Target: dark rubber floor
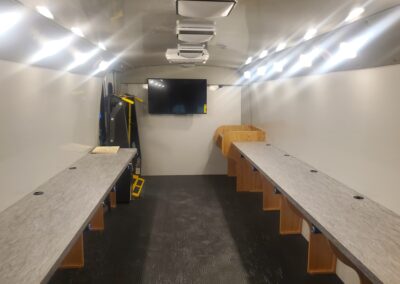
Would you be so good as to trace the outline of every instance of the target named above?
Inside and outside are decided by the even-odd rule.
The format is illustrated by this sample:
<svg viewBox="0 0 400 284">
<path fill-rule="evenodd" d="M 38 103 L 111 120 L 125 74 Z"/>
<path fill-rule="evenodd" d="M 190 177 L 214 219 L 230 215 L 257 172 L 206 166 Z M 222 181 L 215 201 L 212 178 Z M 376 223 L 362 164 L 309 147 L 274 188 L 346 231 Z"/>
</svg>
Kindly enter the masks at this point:
<svg viewBox="0 0 400 284">
<path fill-rule="evenodd" d="M 147 177 L 142 199 L 120 206 L 105 215 L 106 228 L 104 232 L 85 232 L 85 268 L 78 270 L 58 270 L 49 283 L 212 283 L 285 283 L 289 284 L 342 283 L 335 275 L 310 276 L 306 273 L 307 243 L 301 236 L 278 236 L 279 213 L 262 212 L 262 195 L 258 193 L 235 193 L 235 179 L 222 176 L 170 176 L 166 177 Z"/>
</svg>

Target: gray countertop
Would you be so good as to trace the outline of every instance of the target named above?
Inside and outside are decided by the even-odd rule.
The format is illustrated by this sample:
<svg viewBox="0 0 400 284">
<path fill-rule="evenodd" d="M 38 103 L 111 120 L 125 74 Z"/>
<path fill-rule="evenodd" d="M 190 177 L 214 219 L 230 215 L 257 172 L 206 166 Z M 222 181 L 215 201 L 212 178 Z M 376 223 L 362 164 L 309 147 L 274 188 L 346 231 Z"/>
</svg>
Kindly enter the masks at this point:
<svg viewBox="0 0 400 284">
<path fill-rule="evenodd" d="M 375 283 L 384 283 L 393 284 L 400 283 L 400 216 L 366 197 L 362 200 L 357 200 L 352 197 L 360 194 L 323 173 L 319 172 L 315 173 L 310 172 L 313 168 L 305 163 L 291 156 L 287 157 L 284 152 L 273 146 L 267 146 L 265 142 L 235 142 L 234 144 L 243 155 L 264 175 L 280 188 L 282 192 L 304 215 L 310 221 L 319 228 L 333 244 Z"/>
<path fill-rule="evenodd" d="M 136 149 L 120 149 L 117 154 L 88 154 L 72 165 L 75 169 L 66 169 L 55 176 L 35 190 L 45 194 L 36 196 L 31 193 L 0 214 L 0 283 L 35 283 L 46 282 L 53 273 L 57 269 L 70 248 L 88 223 L 99 205 L 107 195 L 112 187 L 136 153 Z M 19 178 L 24 178 L 22 174 Z"/>
</svg>

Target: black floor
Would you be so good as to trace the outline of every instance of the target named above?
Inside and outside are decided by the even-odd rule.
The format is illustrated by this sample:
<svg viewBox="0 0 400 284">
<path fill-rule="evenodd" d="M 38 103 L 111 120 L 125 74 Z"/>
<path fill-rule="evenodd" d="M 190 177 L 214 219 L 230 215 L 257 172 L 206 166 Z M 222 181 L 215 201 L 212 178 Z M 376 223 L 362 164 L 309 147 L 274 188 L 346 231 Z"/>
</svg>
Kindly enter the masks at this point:
<svg viewBox="0 0 400 284">
<path fill-rule="evenodd" d="M 108 213 L 105 218 L 106 228 L 104 232 L 85 232 L 85 268 L 78 270 L 58 270 L 51 280 L 51 283 L 233 283 L 286 283 L 290 284 L 313 283 L 342 283 L 335 275 L 311 276 L 306 273 L 307 243 L 301 236 L 278 236 L 279 213 L 262 212 L 262 195 L 258 193 L 235 193 L 235 180 L 224 176 L 169 176 L 167 177 L 147 177 L 141 200 L 132 201 L 130 205 L 122 205 Z"/>
</svg>

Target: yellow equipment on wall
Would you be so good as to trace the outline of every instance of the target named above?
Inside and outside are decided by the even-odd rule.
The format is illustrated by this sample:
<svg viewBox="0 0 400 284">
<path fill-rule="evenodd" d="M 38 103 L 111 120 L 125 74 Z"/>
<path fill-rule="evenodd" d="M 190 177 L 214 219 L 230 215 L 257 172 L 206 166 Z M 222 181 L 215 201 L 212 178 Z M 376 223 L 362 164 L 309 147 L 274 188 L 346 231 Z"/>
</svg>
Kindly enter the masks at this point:
<svg viewBox="0 0 400 284">
<path fill-rule="evenodd" d="M 131 192 L 133 198 L 139 198 L 142 191 L 143 186 L 145 182 L 145 179 L 140 177 L 139 175 L 133 175 L 133 180 Z"/>
<path fill-rule="evenodd" d="M 132 121 L 132 105 L 134 105 L 136 101 L 137 102 L 143 103 L 143 100 L 135 96 L 130 95 L 126 96 L 129 94 L 122 94 L 124 95 L 120 95 L 120 99 L 129 104 L 128 113 L 128 141 L 129 145 L 131 145 L 131 141 Z M 137 171 L 139 169 L 136 169 L 136 174 L 133 174 L 133 182 L 131 186 L 131 194 L 132 198 L 139 198 L 143 188 L 145 181 L 145 179 L 141 177 L 140 176 Z M 141 172 L 140 170 L 139 173 Z"/>
</svg>

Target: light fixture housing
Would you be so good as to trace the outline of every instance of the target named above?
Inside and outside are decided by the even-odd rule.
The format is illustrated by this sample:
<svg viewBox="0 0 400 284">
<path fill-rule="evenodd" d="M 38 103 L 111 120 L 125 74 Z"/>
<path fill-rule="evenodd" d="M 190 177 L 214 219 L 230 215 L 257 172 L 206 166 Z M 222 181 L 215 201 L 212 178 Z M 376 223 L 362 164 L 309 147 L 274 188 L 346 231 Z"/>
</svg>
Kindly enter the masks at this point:
<svg viewBox="0 0 400 284">
<path fill-rule="evenodd" d="M 232 11 L 237 3 L 237 0 L 176 0 L 176 13 L 181 16 L 193 18 L 216 18 L 225 17 L 229 15 Z"/>
<path fill-rule="evenodd" d="M 179 50 L 175 48 L 176 49 L 167 49 L 166 54 L 166 58 L 170 63 L 185 64 L 191 64 L 200 63 L 200 64 L 205 62 L 209 59 L 209 55 L 208 50 L 204 49 L 202 54 L 196 57 L 190 58 L 182 57 L 184 56 L 179 55 Z"/>
<path fill-rule="evenodd" d="M 205 45 L 201 44 L 178 44 L 178 55 L 187 58 L 196 58 L 204 55 Z"/>
<path fill-rule="evenodd" d="M 183 21 L 177 21 L 176 32 L 179 41 L 191 43 L 204 43 L 209 41 L 216 35 L 216 31 L 215 22 L 209 21 L 200 21 L 187 20 Z"/>
</svg>

